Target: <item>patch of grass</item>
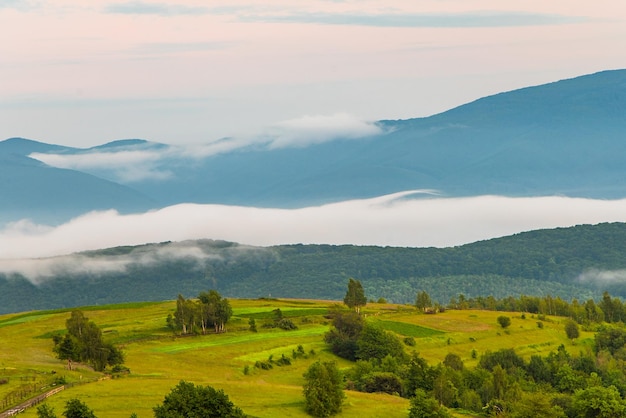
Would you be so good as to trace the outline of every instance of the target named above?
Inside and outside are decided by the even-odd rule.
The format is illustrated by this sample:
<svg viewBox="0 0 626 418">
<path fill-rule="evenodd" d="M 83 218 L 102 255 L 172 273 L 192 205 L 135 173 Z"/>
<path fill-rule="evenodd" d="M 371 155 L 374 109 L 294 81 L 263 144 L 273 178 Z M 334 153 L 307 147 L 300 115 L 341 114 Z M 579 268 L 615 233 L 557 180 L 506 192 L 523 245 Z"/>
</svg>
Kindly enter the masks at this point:
<svg viewBox="0 0 626 418">
<path fill-rule="evenodd" d="M 291 331 L 286 331 L 273 329 L 267 332 L 247 333 L 228 333 L 191 338 L 188 337 L 178 340 L 173 344 L 169 343 L 161 347 L 154 348 L 154 352 L 169 353 L 179 353 L 184 351 L 201 349 L 211 347 L 222 346 L 236 344 L 246 344 L 258 342 L 265 340 L 274 339 L 282 340 L 303 337 L 320 336 L 328 331 L 328 327 L 314 326 Z"/>
<path fill-rule="evenodd" d="M 444 334 L 444 332 L 408 323 L 402 322 L 393 321 L 385 320 L 380 320 L 375 323 L 380 325 L 383 329 L 395 332 L 395 333 L 409 337 L 420 338 L 425 338 L 434 336 Z"/>
<path fill-rule="evenodd" d="M 289 318 L 291 317 L 316 316 L 320 316 L 325 315 L 329 312 L 327 308 L 280 308 L 284 318 L 285 317 Z M 248 313 L 243 313 L 237 312 L 237 316 L 241 316 L 246 318 L 263 319 L 270 319 L 274 318 L 274 309 L 270 309 L 272 310 L 256 311 L 257 312 L 252 311 Z"/>
</svg>

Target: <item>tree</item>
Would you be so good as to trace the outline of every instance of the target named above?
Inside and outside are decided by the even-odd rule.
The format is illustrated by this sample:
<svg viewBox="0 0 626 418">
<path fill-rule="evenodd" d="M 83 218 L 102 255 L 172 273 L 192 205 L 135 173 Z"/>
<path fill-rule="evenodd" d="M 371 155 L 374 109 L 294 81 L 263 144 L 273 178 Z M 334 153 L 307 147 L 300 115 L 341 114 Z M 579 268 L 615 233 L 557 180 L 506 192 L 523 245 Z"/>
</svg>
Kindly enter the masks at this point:
<svg viewBox="0 0 626 418">
<path fill-rule="evenodd" d="M 341 411 L 342 404 L 345 397 L 342 385 L 342 375 L 334 362 L 323 362 L 317 361 L 311 365 L 304 375 L 305 381 L 303 389 L 305 400 L 305 408 L 308 413 L 316 417 L 327 417 L 335 414 Z"/>
<path fill-rule="evenodd" d="M 510 317 L 502 315 L 500 316 L 498 316 L 497 321 L 502 328 L 506 328 L 511 325 L 511 321 Z"/>
<path fill-rule="evenodd" d="M 40 418 L 57 418 L 56 414 L 54 412 L 54 408 L 50 407 L 48 404 L 44 403 L 37 407 L 37 417 Z"/>
<path fill-rule="evenodd" d="M 426 291 L 421 291 L 417 293 L 416 300 L 416 305 L 417 309 L 424 311 L 432 306 L 432 301 L 429 295 Z"/>
<path fill-rule="evenodd" d="M 403 346 L 399 339 L 393 334 L 375 326 L 366 323 L 361 332 L 357 342 L 357 347 L 356 358 L 364 360 L 376 359 L 381 360 L 388 355 L 400 359 L 406 358 Z"/>
<path fill-rule="evenodd" d="M 85 404 L 78 399 L 74 398 L 66 402 L 66 406 L 63 415 L 67 418 L 96 418 L 94 412 Z"/>
<path fill-rule="evenodd" d="M 567 337 L 572 340 L 578 338 L 580 334 L 578 325 L 575 321 L 571 320 L 568 320 L 565 324 L 564 328 L 566 333 Z"/>
<path fill-rule="evenodd" d="M 433 397 L 428 396 L 426 392 L 422 389 L 417 389 L 413 398 L 412 398 L 410 403 L 409 418 L 446 418 L 450 417 L 449 413 L 443 408 L 439 404 Z"/>
<path fill-rule="evenodd" d="M 92 321 L 88 320 L 81 311 L 76 310 L 71 313 L 70 318 L 66 321 L 66 325 L 68 333 L 63 337 L 59 335 L 52 336 L 55 344 L 53 351 L 57 353 L 58 359 L 68 359 L 68 368 L 72 369 L 72 361 L 89 363 L 97 371 L 101 371 L 105 369 L 107 365 L 113 366 L 123 364 L 124 360 L 124 356 L 122 352 L 111 344 L 103 341 L 102 332 L 98 326 Z"/>
<path fill-rule="evenodd" d="M 572 405 L 577 417 L 592 417 L 605 418 L 622 417 L 626 415 L 626 404 L 622 399 L 617 389 L 613 386 L 605 387 L 597 386 L 593 386 L 586 389 L 579 389 L 574 394 Z"/>
<path fill-rule="evenodd" d="M 208 292 L 201 292 L 198 297 L 200 304 L 201 319 L 203 331 L 204 333 L 206 326 L 213 326 L 216 333 L 226 332 L 225 325 L 232 316 L 232 309 L 228 300 L 229 299 L 224 298 L 215 290 L 211 290 Z"/>
<path fill-rule="evenodd" d="M 235 418 L 240 418 L 246 416 L 241 409 L 237 407 L 230 401 L 228 396 L 221 390 L 217 390 L 209 386 L 204 387 L 200 385 L 196 386 L 191 382 L 180 381 L 165 398 L 162 404 L 153 408 L 155 418 L 198 418 L 202 417 L 210 418 L 214 417 Z"/>
<path fill-rule="evenodd" d="M 460 356 L 454 353 L 448 353 L 445 358 L 443 362 L 444 365 L 454 370 L 458 371 L 462 371 L 464 367 L 464 365 L 462 360 Z"/>
<path fill-rule="evenodd" d="M 366 305 L 367 301 L 363 288 L 360 281 L 350 278 L 348 284 L 348 288 L 346 294 L 344 298 L 344 302 L 349 308 L 354 308 L 357 313 L 360 313 L 360 308 Z"/>
<path fill-rule="evenodd" d="M 364 326 L 363 318 L 357 313 L 352 311 L 343 311 L 337 310 L 332 313 L 333 317 L 333 328 L 324 335 L 325 342 L 329 344 L 333 353 L 341 357 L 354 361 L 356 358 L 356 353 L 358 348 L 357 341 Z"/>
</svg>

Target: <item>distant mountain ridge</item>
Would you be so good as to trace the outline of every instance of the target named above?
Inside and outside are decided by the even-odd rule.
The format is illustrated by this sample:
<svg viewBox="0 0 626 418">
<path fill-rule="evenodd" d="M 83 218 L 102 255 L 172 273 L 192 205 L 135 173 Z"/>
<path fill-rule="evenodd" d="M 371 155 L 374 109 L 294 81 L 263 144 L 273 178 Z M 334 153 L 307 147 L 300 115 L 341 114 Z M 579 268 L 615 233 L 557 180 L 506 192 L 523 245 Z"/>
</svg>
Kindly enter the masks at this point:
<svg viewBox="0 0 626 418">
<path fill-rule="evenodd" d="M 369 298 L 383 297 L 396 303 L 414 303 L 416 292 L 424 289 L 437 301 L 443 304 L 462 293 L 467 297 L 550 296 L 583 302 L 591 298 L 599 299 L 606 289 L 614 296 L 626 297 L 626 223 L 606 223 L 527 232 L 450 248 L 407 248 L 345 245 L 291 245 L 256 247 L 221 241 L 202 240 L 118 247 L 41 260 L 31 260 L 29 267 L 31 274 L 40 269 L 40 275 L 27 279 L 19 274 L 0 274 L 0 313 L 30 310 L 136 301 L 171 300 L 179 294 L 192 298 L 202 291 L 214 289 L 229 297 L 254 298 L 260 297 L 342 299 L 350 276 L 361 281 Z"/>
<path fill-rule="evenodd" d="M 87 149 L 62 147 L 21 139 L 12 139 L 0 142 L 0 160 L 7 163 L 0 168 L 0 194 L 10 203 L 0 209 L 0 220 L 11 218 L 7 210 L 42 220 L 45 214 L 32 214 L 33 208 L 46 207 L 57 208 L 60 219 L 85 210 L 116 208 L 123 212 L 134 212 L 181 203 L 215 203 L 250 206 L 279 207 L 300 207 L 357 198 L 368 198 L 406 190 L 436 189 L 444 196 L 466 196 L 490 194 L 513 196 L 559 195 L 605 199 L 626 198 L 626 70 L 613 70 L 493 95 L 427 118 L 379 121 L 383 133 L 360 139 L 339 138 L 302 147 L 267 147 L 261 143 L 204 157 L 173 152 L 171 146 L 139 140 L 122 140 Z M 100 166 L 67 172 L 24 159 L 34 153 L 67 155 L 114 154 L 121 152 L 151 152 L 150 168 L 152 173 L 164 173 L 161 177 L 117 178 L 114 169 Z M 43 192 L 70 188 L 75 194 Z"/>
</svg>

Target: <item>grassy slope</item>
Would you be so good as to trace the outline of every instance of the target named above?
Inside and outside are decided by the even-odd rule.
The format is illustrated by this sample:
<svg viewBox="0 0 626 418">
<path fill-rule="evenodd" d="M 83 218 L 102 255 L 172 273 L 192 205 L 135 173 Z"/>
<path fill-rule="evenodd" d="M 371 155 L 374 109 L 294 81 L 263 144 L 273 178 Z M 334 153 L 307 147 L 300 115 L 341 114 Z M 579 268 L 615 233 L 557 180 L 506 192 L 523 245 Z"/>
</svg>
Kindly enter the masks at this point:
<svg viewBox="0 0 626 418">
<path fill-rule="evenodd" d="M 335 359 L 342 368 L 350 367 L 350 363 L 336 358 L 326 350 L 321 337 L 328 328 L 325 318 L 311 314 L 323 313 L 332 302 L 320 301 L 305 304 L 301 301 L 231 300 L 235 315 L 226 334 L 195 337 L 175 338 L 164 326 L 166 317 L 175 307 L 173 302 L 119 305 L 88 309 L 85 315 L 101 326 L 106 337 L 122 345 L 127 355 L 126 363 L 133 373 L 127 377 L 80 385 L 60 393 L 47 402 L 60 414 L 67 399 L 77 397 L 85 402 L 101 417 L 127 417 L 134 411 L 141 417 L 151 417 L 153 408 L 182 379 L 223 389 L 234 403 L 253 416 L 263 417 L 276 416 L 304 417 L 302 389 L 304 371 L 316 359 Z M 433 365 L 440 362 L 449 351 L 459 354 L 470 368 L 477 363 L 470 357 L 473 349 L 480 353 L 511 346 L 527 358 L 533 354 L 545 355 L 563 343 L 574 354 L 591 343 L 591 334 L 583 333 L 576 348 L 567 341 L 559 318 L 555 318 L 542 329 L 538 329 L 536 318 L 523 319 L 512 313 L 512 324 L 507 334 L 497 326 L 496 318 L 503 313 L 478 311 L 451 311 L 436 315 L 419 315 L 412 309 L 400 306 L 369 304 L 367 311 L 369 319 L 401 334 L 414 336 L 417 341 L 416 350 Z M 19 376 L 33 376 L 41 382 L 53 378 L 50 372 L 54 370 L 69 381 L 85 381 L 100 376 L 86 369 L 71 371 L 64 370 L 64 363 L 53 357 L 50 332 L 64 329 L 68 311 L 51 312 L 0 316 L 0 338 L 3 348 L 0 358 L 0 377 L 10 377 L 9 384 L 0 385 L 0 399 L 27 381 Z M 406 417 L 409 400 L 386 395 L 348 392 L 342 416 L 369 416 Z M 300 329 L 291 332 L 262 328 L 263 319 L 256 319 L 260 331 L 256 334 L 247 331 L 247 316 L 260 316 L 279 306 L 286 317 L 290 316 Z M 308 353 L 312 348 L 318 353 L 312 358 L 294 360 L 292 365 L 267 371 L 252 370 L 250 375 L 243 375 L 244 365 L 252 366 L 256 360 L 264 360 L 273 354 L 275 359 L 284 354 L 289 356 L 300 343 Z M 22 416 L 36 417 L 35 409 L 31 409 Z M 306 316 L 310 323 L 302 323 L 304 312 L 312 316 Z"/>
</svg>

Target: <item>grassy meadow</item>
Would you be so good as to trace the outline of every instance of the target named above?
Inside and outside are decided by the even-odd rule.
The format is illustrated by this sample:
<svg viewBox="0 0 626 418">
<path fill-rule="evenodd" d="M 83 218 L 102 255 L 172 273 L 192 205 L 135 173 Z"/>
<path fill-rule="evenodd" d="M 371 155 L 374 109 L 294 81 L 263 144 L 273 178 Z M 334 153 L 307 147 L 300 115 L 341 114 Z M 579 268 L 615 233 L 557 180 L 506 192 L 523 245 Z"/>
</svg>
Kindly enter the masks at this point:
<svg viewBox="0 0 626 418">
<path fill-rule="evenodd" d="M 119 345 L 126 354 L 126 365 L 132 373 L 112 380 L 83 366 L 69 372 L 65 362 L 55 358 L 51 334 L 64 331 L 70 310 L 35 312 L 0 316 L 0 382 L 0 401 L 11 393 L 42 390 L 61 377 L 68 382 L 81 383 L 55 395 L 47 401 L 60 415 L 67 400 L 75 397 L 82 400 L 101 418 L 129 417 L 133 411 L 141 418 L 153 416 L 152 410 L 181 379 L 224 390 L 233 402 L 252 417 L 306 417 L 302 392 L 303 374 L 311 363 L 319 359 L 336 361 L 340 368 L 350 368 L 352 363 L 334 356 L 323 343 L 323 336 L 330 326 L 324 315 L 335 302 L 295 300 L 244 300 L 230 299 L 234 314 L 227 326 L 228 333 L 178 337 L 166 328 L 166 316 L 174 311 L 176 302 L 142 303 L 83 308 L 85 315 L 101 327 L 105 339 Z M 451 310 L 435 315 L 426 315 L 409 306 L 371 303 L 363 310 L 369 320 L 402 337 L 414 337 L 416 347 L 406 347 L 407 353 L 414 349 L 431 364 L 440 363 L 449 352 L 460 355 L 467 367 L 474 367 L 483 352 L 513 347 L 526 359 L 535 354 L 546 355 L 564 343 L 571 352 L 590 349 L 594 335 L 582 332 L 575 348 L 565 335 L 562 318 L 548 316 L 540 329 L 537 319 L 528 314 L 523 319 L 521 314 L 470 310 Z M 410 401 L 396 396 L 346 391 L 347 398 L 340 417 L 406 417 Z M 255 361 L 280 358 L 283 354 L 290 358 L 299 345 L 303 346 L 308 358 L 297 358 L 289 365 L 266 370 L 254 368 Z M 298 330 L 288 331 L 261 326 L 277 307 L 297 325 Z M 504 314 L 512 318 L 511 326 L 505 331 L 498 324 L 496 318 Z M 257 320 L 258 333 L 248 331 L 248 318 Z M 29 409 L 21 416 L 36 417 L 36 409 Z M 247 365 L 249 374 L 243 373 Z"/>
</svg>

